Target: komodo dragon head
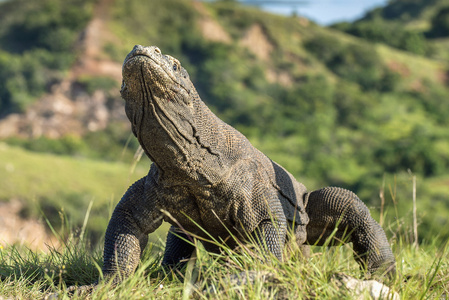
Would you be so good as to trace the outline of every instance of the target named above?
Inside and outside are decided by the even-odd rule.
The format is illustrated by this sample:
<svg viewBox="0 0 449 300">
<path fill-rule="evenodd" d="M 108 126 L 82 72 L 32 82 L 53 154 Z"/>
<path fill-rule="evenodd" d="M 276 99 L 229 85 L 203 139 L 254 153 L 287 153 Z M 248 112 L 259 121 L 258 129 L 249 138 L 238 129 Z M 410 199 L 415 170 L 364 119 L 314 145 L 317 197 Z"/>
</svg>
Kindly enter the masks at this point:
<svg viewBox="0 0 449 300">
<path fill-rule="evenodd" d="M 125 108 L 126 114 L 132 125 L 132 130 L 147 154 L 154 161 L 163 151 L 182 152 L 186 145 L 194 143 L 195 121 L 193 100 L 197 93 L 189 78 L 187 71 L 183 68 L 178 60 L 170 56 L 162 54 L 159 48 L 154 46 L 148 47 L 136 45 L 125 59 L 122 70 L 123 80 L 121 90 L 121 96 L 126 102 Z"/>
</svg>

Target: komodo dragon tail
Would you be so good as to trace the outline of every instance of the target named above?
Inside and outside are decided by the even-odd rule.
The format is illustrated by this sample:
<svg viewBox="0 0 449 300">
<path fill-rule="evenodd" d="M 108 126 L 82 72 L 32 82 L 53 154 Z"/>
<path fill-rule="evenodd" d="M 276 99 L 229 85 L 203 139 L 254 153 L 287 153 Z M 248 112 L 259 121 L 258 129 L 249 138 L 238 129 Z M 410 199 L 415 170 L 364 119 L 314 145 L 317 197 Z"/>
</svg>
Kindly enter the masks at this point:
<svg viewBox="0 0 449 300">
<path fill-rule="evenodd" d="M 335 231 L 331 241 L 328 242 L 332 245 L 344 242 L 352 242 L 355 258 L 362 268 L 366 268 L 369 273 L 387 273 L 390 275 L 395 274 L 395 259 L 387 239 L 385 233 L 379 224 L 372 218 L 366 205 L 352 192 L 341 188 L 333 187 L 327 187 L 314 191 L 306 195 L 306 211 L 310 219 L 307 229 L 307 243 L 311 245 L 324 245 L 327 239 Z"/>
</svg>

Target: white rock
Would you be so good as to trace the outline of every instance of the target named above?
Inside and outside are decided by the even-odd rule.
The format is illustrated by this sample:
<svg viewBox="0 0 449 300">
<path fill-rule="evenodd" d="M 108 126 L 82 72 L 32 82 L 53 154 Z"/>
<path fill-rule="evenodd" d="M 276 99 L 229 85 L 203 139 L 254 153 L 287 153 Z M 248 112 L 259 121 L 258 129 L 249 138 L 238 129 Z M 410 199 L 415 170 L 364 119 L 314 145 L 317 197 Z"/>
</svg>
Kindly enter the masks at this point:
<svg viewBox="0 0 449 300">
<path fill-rule="evenodd" d="M 356 298 L 354 299 L 366 299 L 366 296 L 369 295 L 371 299 L 377 300 L 378 299 L 384 299 L 399 300 L 400 298 L 398 292 L 392 292 L 389 287 L 377 281 L 373 280 L 360 280 L 344 274 L 339 274 L 336 276 L 339 281 L 343 283 L 346 288 L 353 291 L 353 293 Z"/>
</svg>

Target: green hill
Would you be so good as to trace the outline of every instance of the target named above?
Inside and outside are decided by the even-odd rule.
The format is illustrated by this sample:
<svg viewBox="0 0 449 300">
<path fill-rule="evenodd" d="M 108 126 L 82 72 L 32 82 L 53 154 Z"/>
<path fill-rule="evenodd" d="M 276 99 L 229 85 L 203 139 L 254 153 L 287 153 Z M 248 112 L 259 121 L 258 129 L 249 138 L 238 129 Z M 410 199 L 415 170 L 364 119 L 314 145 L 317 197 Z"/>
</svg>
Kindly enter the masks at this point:
<svg viewBox="0 0 449 300">
<path fill-rule="evenodd" d="M 449 5 L 446 1 L 442 0 L 395 0 L 390 2 L 385 6 L 368 12 L 360 21 L 368 21 L 373 20 L 379 17 L 387 21 L 396 21 L 406 26 L 411 29 L 413 28 L 422 32 L 431 30 L 432 22 L 441 10 Z"/>
<path fill-rule="evenodd" d="M 389 2 L 386 6 L 371 10 L 362 18 L 352 23 L 342 23 L 336 24 L 332 27 L 373 42 L 379 43 L 384 43 L 393 47 L 434 58 L 447 61 L 447 41 L 449 38 L 449 3 L 444 0 L 395 0 Z"/>
<path fill-rule="evenodd" d="M 409 170 L 419 178 L 418 194 L 419 212 L 423 240 L 436 233 L 443 239 L 449 237 L 449 232 L 439 230 L 447 225 L 447 220 L 432 220 L 433 207 L 440 207 L 439 213 L 446 212 L 449 205 L 447 183 L 449 176 L 449 137 L 447 112 L 449 108 L 448 61 L 440 59 L 448 44 L 439 43 L 439 52 L 429 53 L 424 29 L 406 29 L 404 47 L 363 39 L 344 33 L 359 23 L 323 28 L 303 18 L 277 16 L 230 1 L 205 2 L 181 0 L 138 1 L 134 0 L 44 0 L 37 2 L 29 0 L 15 0 L 0 3 L 0 114 L 0 128 L 11 128 L 20 122 L 30 121 L 17 127 L 17 136 L 4 138 L 5 142 L 36 151 L 67 154 L 99 160 L 118 160 L 129 137 L 128 121 L 123 119 L 123 104 L 117 94 L 120 74 L 103 70 L 116 70 L 135 44 L 158 45 L 164 52 L 177 57 L 189 72 L 203 99 L 221 118 L 245 133 L 257 147 L 284 166 L 311 189 L 326 185 L 336 185 L 352 189 L 378 213 L 380 206 L 379 191 L 385 182 L 386 210 L 390 219 L 409 217 L 412 190 Z M 105 127 L 90 126 L 95 105 L 81 111 L 78 120 L 83 126 L 69 127 L 58 140 L 49 134 L 60 129 L 64 123 L 51 123 L 62 111 L 48 109 L 48 95 L 57 95 L 60 90 L 67 107 L 102 101 L 100 108 L 110 112 Z M 419 16 L 430 15 L 442 1 L 428 1 Z M 49 124 L 40 135 L 31 129 L 41 126 L 36 117 Z M 82 196 L 61 194 L 61 204 Z M 129 159 L 138 146 L 133 138 L 130 150 L 124 153 Z M 13 198 L 15 191 L 10 190 L 1 199 Z M 411 13 L 407 24 L 421 19 Z M 59 119 L 70 121 L 73 115 L 65 115 Z M 95 96 L 96 91 L 102 92 L 103 98 Z M 391 22 L 380 16 L 382 22 Z"/>
</svg>

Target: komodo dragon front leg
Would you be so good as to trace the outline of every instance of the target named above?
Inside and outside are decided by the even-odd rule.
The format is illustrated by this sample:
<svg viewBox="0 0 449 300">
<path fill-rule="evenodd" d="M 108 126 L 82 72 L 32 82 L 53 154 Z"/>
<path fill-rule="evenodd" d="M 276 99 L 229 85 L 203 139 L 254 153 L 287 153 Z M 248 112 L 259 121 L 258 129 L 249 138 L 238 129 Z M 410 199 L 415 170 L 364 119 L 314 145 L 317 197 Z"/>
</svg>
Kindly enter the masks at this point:
<svg viewBox="0 0 449 300">
<path fill-rule="evenodd" d="M 333 239 L 330 243 L 330 245 L 343 242 L 353 242 L 354 256 L 357 262 L 370 273 L 379 272 L 394 274 L 395 270 L 395 259 L 383 230 L 379 224 L 372 218 L 366 205 L 352 192 L 341 188 L 333 187 L 326 187 L 307 194 L 306 199 L 306 211 L 310 220 L 307 226 L 307 243 L 311 245 L 323 245 L 336 229 Z"/>
<path fill-rule="evenodd" d="M 148 234 L 156 230 L 162 224 L 162 215 L 155 207 L 156 198 L 150 182 L 144 177 L 135 183 L 128 189 L 115 209 L 108 225 L 105 237 L 103 273 L 104 277 L 108 279 L 117 275 L 122 278 L 114 278 L 115 283 L 133 274 L 140 260 L 141 255 L 148 241 Z"/>
<path fill-rule="evenodd" d="M 152 182 L 148 177 L 143 177 L 132 185 L 123 196 L 121 200 L 116 207 L 110 220 L 107 229 L 105 237 L 104 256 L 104 260 L 102 271 L 104 279 L 111 280 L 113 284 L 117 284 L 134 273 L 140 261 L 141 255 L 148 241 L 148 234 L 154 231 L 161 225 L 163 216 L 156 208 L 156 204 L 157 200 Z M 74 293 L 79 295 L 91 293 L 97 286 L 98 282 L 89 285 L 79 286 L 72 286 L 68 288 L 68 293 Z M 54 299 L 50 297 L 61 297 L 57 294 L 49 294 L 50 299 Z"/>
</svg>

